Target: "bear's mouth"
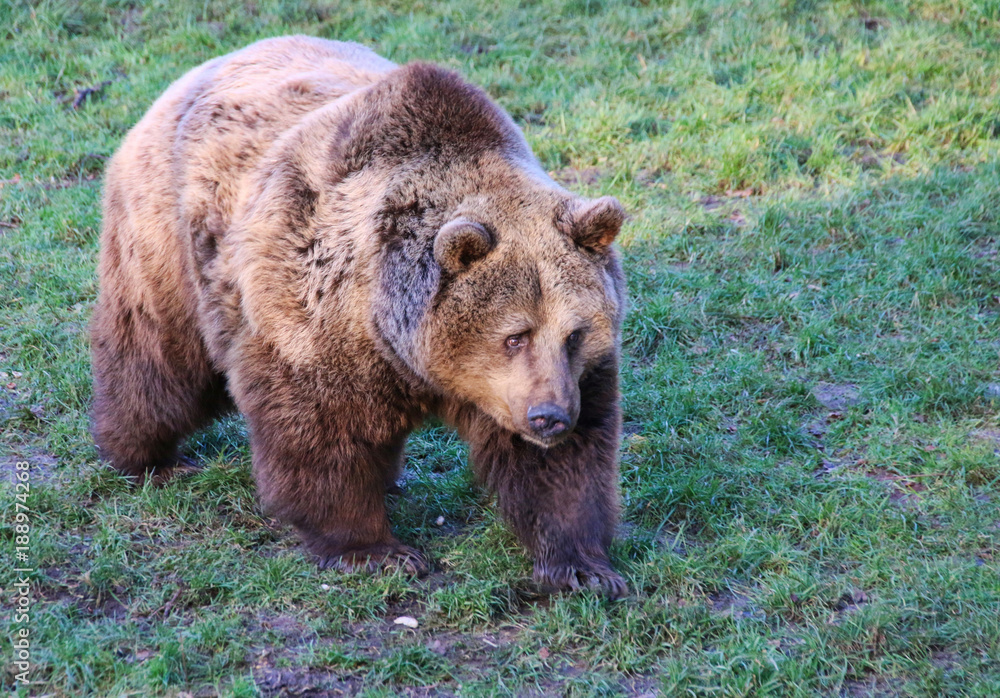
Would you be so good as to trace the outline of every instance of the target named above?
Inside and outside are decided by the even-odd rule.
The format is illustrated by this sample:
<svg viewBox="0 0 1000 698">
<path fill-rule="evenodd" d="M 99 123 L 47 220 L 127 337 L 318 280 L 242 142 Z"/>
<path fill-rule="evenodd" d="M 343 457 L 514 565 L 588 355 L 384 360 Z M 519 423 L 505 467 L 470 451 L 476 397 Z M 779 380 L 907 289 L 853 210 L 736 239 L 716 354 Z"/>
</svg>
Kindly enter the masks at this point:
<svg viewBox="0 0 1000 698">
<path fill-rule="evenodd" d="M 538 435 L 529 429 L 519 429 L 518 432 L 523 439 L 544 449 L 555 447 L 567 440 L 569 436 L 573 433 L 573 426 L 569 426 L 565 431 L 557 435 L 547 437 L 543 437 Z"/>
</svg>

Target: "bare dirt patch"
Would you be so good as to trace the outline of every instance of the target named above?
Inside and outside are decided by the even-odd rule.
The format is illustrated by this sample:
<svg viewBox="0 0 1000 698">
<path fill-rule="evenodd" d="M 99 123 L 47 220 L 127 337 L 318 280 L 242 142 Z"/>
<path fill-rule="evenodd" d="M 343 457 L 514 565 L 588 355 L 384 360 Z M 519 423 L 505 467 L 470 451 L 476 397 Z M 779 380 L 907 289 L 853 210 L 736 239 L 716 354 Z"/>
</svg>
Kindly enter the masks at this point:
<svg viewBox="0 0 1000 698">
<path fill-rule="evenodd" d="M 761 194 L 758 190 L 751 188 L 736 190 L 728 189 L 721 195 L 707 195 L 697 201 L 707 211 L 716 211 L 720 214 L 725 214 L 725 220 L 738 227 L 744 226 L 747 222 L 741 206 L 752 197 Z"/>
<path fill-rule="evenodd" d="M 943 651 L 931 651 L 930 662 L 936 667 L 947 671 L 956 669 L 961 665 L 961 657 L 957 652 Z"/>
<path fill-rule="evenodd" d="M 827 412 L 822 416 L 815 416 L 809 419 L 804 422 L 803 428 L 808 435 L 813 438 L 815 447 L 821 451 L 825 451 L 826 447 L 824 441 L 832 424 L 844 418 L 843 411 L 836 410 Z M 823 467 L 827 472 L 844 463 L 839 463 L 832 467 L 828 467 L 828 461 L 824 460 Z"/>
<path fill-rule="evenodd" d="M 841 411 L 849 407 L 856 405 L 861 402 L 860 392 L 857 386 L 852 384 L 836 384 L 821 381 L 810 390 L 814 398 L 825 408 L 834 411 Z"/>
<path fill-rule="evenodd" d="M 726 590 L 709 595 L 708 601 L 713 612 L 722 615 L 728 615 L 734 618 L 758 618 L 763 614 L 751 602 L 749 597 L 730 590 Z"/>
<path fill-rule="evenodd" d="M 925 492 L 928 488 L 924 481 L 927 478 L 939 477 L 938 473 L 932 473 L 909 475 L 897 475 L 889 473 L 886 469 L 877 467 L 869 470 L 869 475 L 874 479 L 885 484 L 889 493 L 889 498 L 891 502 L 903 507 L 914 506 L 920 502 L 921 493 Z"/>
<path fill-rule="evenodd" d="M 901 681 L 894 679 L 888 679 L 876 676 L 872 676 L 862 680 L 848 680 L 844 682 L 841 695 L 847 698 L 888 698 L 904 695 L 901 690 Z"/>
<path fill-rule="evenodd" d="M 305 634 L 310 632 L 308 628 L 294 617 L 287 615 L 278 615 L 271 617 L 260 620 L 260 626 L 280 636 L 286 640 L 298 640 Z"/>
<path fill-rule="evenodd" d="M 17 472 L 29 472 L 30 482 L 43 482 L 51 480 L 55 475 L 58 460 L 50 454 L 38 452 L 31 452 L 24 454 L 17 453 L 13 455 L 0 458 L 0 480 L 13 484 L 17 480 Z M 17 463 L 29 462 L 29 471 L 17 470 Z"/>
<path fill-rule="evenodd" d="M 1000 428 L 986 428 L 972 431 L 970 435 L 974 440 L 987 443 L 994 446 L 994 453 L 1000 455 Z"/>
<path fill-rule="evenodd" d="M 848 453 L 844 454 L 835 454 L 822 459 L 819 467 L 816 473 L 817 477 L 836 475 L 860 465 L 864 465 L 866 462 L 862 457 L 854 453 Z"/>
<path fill-rule="evenodd" d="M 708 195 L 701 198 L 698 202 L 705 210 L 710 211 L 721 208 L 729 204 L 735 203 L 753 196 L 759 193 L 753 188 L 734 190 L 730 189 L 725 191 L 723 195 Z"/>
<path fill-rule="evenodd" d="M 336 696 L 354 695 L 359 691 L 361 683 L 357 679 L 340 677 L 337 673 L 323 670 L 308 669 L 301 667 L 280 669 L 268 666 L 256 666 L 253 671 L 255 680 L 263 695 L 268 697 L 305 696 L 312 698 L 326 698 Z"/>
</svg>

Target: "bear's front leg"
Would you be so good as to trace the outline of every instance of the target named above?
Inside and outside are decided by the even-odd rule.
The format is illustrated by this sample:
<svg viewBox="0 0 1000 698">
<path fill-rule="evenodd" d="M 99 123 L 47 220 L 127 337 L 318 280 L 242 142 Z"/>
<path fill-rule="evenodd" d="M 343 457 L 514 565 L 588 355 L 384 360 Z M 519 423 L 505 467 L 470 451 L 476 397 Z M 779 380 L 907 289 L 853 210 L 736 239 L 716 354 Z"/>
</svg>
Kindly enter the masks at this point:
<svg viewBox="0 0 1000 698">
<path fill-rule="evenodd" d="M 317 556 L 321 568 L 376 571 L 383 568 L 401 568 L 415 575 L 425 575 L 429 568 L 422 554 L 394 538 L 385 508 L 385 492 L 398 474 L 406 433 L 404 418 L 383 404 L 366 403 L 373 395 L 361 396 L 348 380 L 331 386 L 329 377 L 317 372 L 289 369 L 280 362 L 268 362 L 266 371 L 244 367 L 234 382 L 236 399 L 249 424 L 254 475 L 264 510 L 297 528 L 309 550 Z"/>
<path fill-rule="evenodd" d="M 581 385 L 581 413 L 575 430 L 564 442 L 547 449 L 529 442 L 518 435 L 501 429 L 481 415 L 469 419 L 463 430 L 472 447 L 472 459 L 478 478 L 497 494 L 501 512 L 522 543 L 534 555 L 534 580 L 541 585 L 561 590 L 599 589 L 612 598 L 620 598 L 628 594 L 626 582 L 611 566 L 607 555 L 619 515 L 617 450 L 621 431 L 615 375 L 592 376 Z"/>
</svg>

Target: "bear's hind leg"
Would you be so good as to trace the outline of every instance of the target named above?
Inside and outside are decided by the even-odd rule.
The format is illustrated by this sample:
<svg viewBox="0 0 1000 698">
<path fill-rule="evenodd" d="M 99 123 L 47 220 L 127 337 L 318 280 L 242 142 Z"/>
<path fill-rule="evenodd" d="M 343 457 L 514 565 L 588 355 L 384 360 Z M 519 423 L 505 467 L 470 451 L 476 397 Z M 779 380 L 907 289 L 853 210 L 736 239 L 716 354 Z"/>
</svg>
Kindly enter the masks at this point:
<svg viewBox="0 0 1000 698">
<path fill-rule="evenodd" d="M 148 477 L 158 483 L 193 470 L 195 464 L 179 456 L 177 449 L 180 440 L 232 408 L 223 377 L 212 369 L 200 338 L 193 334 L 194 318 L 180 331 L 157 321 L 140 304 L 134 307 L 110 295 L 99 302 L 92 327 L 92 361 L 94 381 L 94 435 L 100 455 L 110 461 L 118 471 L 143 481 Z"/>
</svg>

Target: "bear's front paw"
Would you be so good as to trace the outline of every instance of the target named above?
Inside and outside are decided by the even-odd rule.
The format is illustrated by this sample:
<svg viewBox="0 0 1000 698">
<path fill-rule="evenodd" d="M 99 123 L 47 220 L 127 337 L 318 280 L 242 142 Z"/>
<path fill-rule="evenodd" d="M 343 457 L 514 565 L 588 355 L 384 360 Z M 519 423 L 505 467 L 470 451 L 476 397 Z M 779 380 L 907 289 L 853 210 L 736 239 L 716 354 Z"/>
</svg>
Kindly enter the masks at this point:
<svg viewBox="0 0 1000 698">
<path fill-rule="evenodd" d="M 590 589 L 600 591 L 613 600 L 627 596 L 628 587 L 624 579 L 605 562 L 577 560 L 571 562 L 559 563 L 546 563 L 539 561 L 535 563 L 533 578 L 536 583 L 543 587 L 553 588 L 560 591 L 577 591 L 583 589 Z"/>
<path fill-rule="evenodd" d="M 393 545 L 381 544 L 353 548 L 336 554 L 319 555 L 319 565 L 320 569 L 332 569 L 343 572 L 353 572 L 362 571 L 374 574 L 381 571 L 389 571 L 400 569 L 413 576 L 424 577 L 429 571 L 429 566 L 423 555 L 414 548 L 397 543 Z"/>
<path fill-rule="evenodd" d="M 161 487 L 172 481 L 186 478 L 199 473 L 203 471 L 202 466 L 196 461 L 186 456 L 179 456 L 176 462 L 167 466 L 161 466 L 153 470 L 146 474 L 143 480 L 148 479 L 154 487 Z"/>
</svg>

